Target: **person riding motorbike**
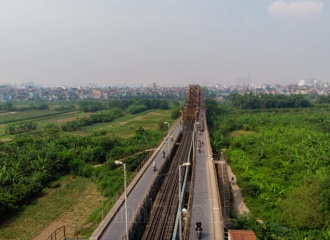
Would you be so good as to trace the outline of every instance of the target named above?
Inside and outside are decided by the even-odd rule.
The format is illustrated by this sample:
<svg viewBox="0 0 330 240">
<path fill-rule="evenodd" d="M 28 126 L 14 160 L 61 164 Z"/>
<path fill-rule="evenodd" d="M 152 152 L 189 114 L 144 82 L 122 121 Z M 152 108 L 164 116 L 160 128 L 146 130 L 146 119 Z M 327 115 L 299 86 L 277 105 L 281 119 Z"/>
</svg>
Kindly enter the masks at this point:
<svg viewBox="0 0 330 240">
<path fill-rule="evenodd" d="M 165 157 L 165 151 L 164 150 L 162 151 L 163 157 L 164 159 Z"/>
<path fill-rule="evenodd" d="M 171 137 L 171 141 L 173 141 L 173 136 L 171 135 L 170 139 Z"/>
<path fill-rule="evenodd" d="M 196 230 L 201 230 L 202 232 L 202 222 L 201 224 L 200 220 L 198 220 L 195 225 L 195 230 L 198 231 Z"/>
<path fill-rule="evenodd" d="M 154 160 L 153 163 L 153 171 L 156 171 L 156 164 Z"/>
<path fill-rule="evenodd" d="M 195 229 L 197 233 L 198 236 L 200 236 L 202 229 L 203 231 L 202 226 L 202 222 L 201 224 L 200 220 L 198 220 L 195 225 Z"/>
</svg>

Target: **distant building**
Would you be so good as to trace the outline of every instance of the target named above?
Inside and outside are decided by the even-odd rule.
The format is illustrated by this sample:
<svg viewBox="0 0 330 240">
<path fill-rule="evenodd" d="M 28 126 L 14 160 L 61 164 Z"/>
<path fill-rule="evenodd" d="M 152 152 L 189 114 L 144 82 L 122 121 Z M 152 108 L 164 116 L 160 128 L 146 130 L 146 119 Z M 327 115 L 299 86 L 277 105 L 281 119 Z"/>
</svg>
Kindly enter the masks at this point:
<svg viewBox="0 0 330 240">
<path fill-rule="evenodd" d="M 102 94 L 101 90 L 97 89 L 93 89 L 92 92 L 92 97 L 95 99 L 101 99 L 102 95 Z"/>
<path fill-rule="evenodd" d="M 26 88 L 34 87 L 35 85 L 33 81 L 31 81 L 29 82 L 23 83 L 20 85 Z"/>
<path fill-rule="evenodd" d="M 309 86 L 313 86 L 314 84 L 314 79 L 308 79 L 307 84 Z"/>
<path fill-rule="evenodd" d="M 306 79 L 300 79 L 298 83 L 298 85 L 299 87 L 307 85 L 307 83 Z"/>
</svg>

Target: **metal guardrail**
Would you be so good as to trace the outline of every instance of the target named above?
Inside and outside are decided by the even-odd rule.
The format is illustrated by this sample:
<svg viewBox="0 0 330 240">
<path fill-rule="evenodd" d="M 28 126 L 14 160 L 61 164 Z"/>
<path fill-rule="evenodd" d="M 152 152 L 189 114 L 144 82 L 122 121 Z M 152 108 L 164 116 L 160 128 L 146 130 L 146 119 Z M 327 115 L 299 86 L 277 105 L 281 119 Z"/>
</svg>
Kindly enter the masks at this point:
<svg viewBox="0 0 330 240">
<path fill-rule="evenodd" d="M 59 228 L 54 231 L 46 240 L 56 240 L 65 238 L 66 234 L 65 235 L 66 228 L 67 227 L 63 226 Z M 59 235 L 60 233 L 64 233 L 63 234 Z"/>
</svg>

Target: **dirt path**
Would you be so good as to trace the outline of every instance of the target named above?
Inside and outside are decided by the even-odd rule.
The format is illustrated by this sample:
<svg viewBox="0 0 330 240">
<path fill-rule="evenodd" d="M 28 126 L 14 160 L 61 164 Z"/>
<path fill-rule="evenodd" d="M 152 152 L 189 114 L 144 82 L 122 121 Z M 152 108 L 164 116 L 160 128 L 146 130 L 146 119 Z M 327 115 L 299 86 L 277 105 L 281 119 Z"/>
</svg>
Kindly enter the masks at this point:
<svg viewBox="0 0 330 240">
<path fill-rule="evenodd" d="M 236 184 L 236 177 L 234 173 L 232 171 L 230 166 L 228 164 L 228 169 L 229 179 L 233 179 L 231 178 L 234 177 L 234 182 L 231 181 L 232 192 L 233 196 L 233 202 L 234 212 L 239 216 L 241 216 L 245 214 L 245 213 L 249 213 L 249 210 L 245 204 L 244 199 L 242 195 L 242 191 L 240 187 Z"/>
</svg>

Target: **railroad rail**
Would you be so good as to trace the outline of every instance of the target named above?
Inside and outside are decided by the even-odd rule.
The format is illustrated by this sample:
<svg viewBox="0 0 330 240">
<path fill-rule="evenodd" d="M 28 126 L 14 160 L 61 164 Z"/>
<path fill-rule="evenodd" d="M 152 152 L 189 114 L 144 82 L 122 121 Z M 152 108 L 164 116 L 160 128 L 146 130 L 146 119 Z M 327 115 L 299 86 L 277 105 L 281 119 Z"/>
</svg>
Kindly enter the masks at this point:
<svg viewBox="0 0 330 240">
<path fill-rule="evenodd" d="M 182 164 L 189 156 L 189 151 L 192 141 L 192 135 L 195 121 L 194 118 L 189 117 L 186 121 L 184 132 L 181 142 L 178 148 L 177 153 L 174 157 L 171 163 L 169 170 L 162 186 L 153 205 L 150 218 L 145 229 L 144 233 L 142 237 L 143 240 L 154 239 L 164 239 L 162 240 L 172 239 L 172 237 L 178 205 L 178 201 L 179 197 L 177 192 L 179 180 L 178 171 L 178 166 Z"/>
</svg>

